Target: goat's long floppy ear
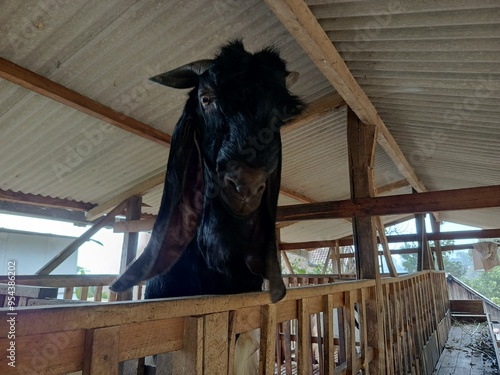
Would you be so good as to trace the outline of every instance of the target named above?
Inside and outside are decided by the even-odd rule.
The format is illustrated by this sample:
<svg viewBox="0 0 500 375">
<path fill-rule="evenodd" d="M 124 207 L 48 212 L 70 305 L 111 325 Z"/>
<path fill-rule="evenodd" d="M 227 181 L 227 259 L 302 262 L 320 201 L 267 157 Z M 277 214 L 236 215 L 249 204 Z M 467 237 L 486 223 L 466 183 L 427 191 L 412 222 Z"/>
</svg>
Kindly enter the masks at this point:
<svg viewBox="0 0 500 375">
<path fill-rule="evenodd" d="M 177 261 L 186 247 L 194 239 L 203 202 L 203 176 L 201 154 L 197 139 L 198 133 L 196 120 L 188 117 L 186 109 L 175 129 L 172 140 L 169 157 L 162 201 L 149 243 L 140 257 L 135 260 L 122 275 L 115 280 L 110 287 L 111 291 L 120 292 L 125 291 L 138 283 L 168 271 Z"/>
<path fill-rule="evenodd" d="M 185 65 L 165 73 L 160 74 L 149 79 L 150 80 L 170 87 L 182 89 L 197 86 L 199 76 L 209 69 L 213 64 L 213 60 L 200 60 Z"/>
<path fill-rule="evenodd" d="M 268 179 L 266 186 L 266 194 L 265 198 L 267 204 L 268 212 L 272 225 L 269 229 L 269 240 L 265 255 L 265 272 L 264 277 L 269 280 L 270 294 L 272 302 L 275 303 L 281 300 L 286 295 L 286 288 L 284 284 L 278 259 L 278 250 L 276 238 L 276 231 L 275 227 L 277 203 L 280 189 L 281 169 L 282 158 L 280 150 L 279 157 L 278 166 Z"/>
</svg>

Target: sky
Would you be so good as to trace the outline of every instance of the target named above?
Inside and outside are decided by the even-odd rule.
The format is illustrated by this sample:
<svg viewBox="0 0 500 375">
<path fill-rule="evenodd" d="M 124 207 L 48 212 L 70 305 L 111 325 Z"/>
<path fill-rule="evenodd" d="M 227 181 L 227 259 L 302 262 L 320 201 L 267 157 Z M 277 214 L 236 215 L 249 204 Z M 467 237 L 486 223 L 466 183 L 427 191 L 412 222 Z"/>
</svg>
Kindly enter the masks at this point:
<svg viewBox="0 0 500 375">
<path fill-rule="evenodd" d="M 113 233 L 112 229 L 102 229 L 92 237 L 93 241 L 88 241 L 78 249 L 78 266 L 86 269 L 88 274 L 115 274 L 119 273 L 120 259 L 122 248 L 123 234 Z M 60 222 L 52 220 L 34 218 L 0 213 L 0 228 L 19 230 L 68 236 L 78 237 L 91 227 L 79 227 L 70 223 Z M 478 229 L 453 223 L 444 222 L 441 227 L 441 231 L 453 231 Z M 398 225 L 398 233 L 415 233 L 414 219 Z M 455 241 L 455 243 L 470 243 L 470 240 Z M 427 222 L 427 229 L 431 225 Z"/>
</svg>

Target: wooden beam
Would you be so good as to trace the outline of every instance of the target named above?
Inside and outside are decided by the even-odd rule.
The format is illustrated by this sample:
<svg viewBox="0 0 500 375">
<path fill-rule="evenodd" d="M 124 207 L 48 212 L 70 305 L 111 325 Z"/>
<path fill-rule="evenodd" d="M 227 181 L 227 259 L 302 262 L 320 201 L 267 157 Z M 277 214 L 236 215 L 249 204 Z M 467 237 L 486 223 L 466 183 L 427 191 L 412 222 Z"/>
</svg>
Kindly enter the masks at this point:
<svg viewBox="0 0 500 375">
<path fill-rule="evenodd" d="M 73 242 L 69 245 L 57 255 L 38 271 L 37 270 L 36 275 L 48 275 L 73 253 L 84 243 L 90 239 L 91 237 L 115 218 L 115 216 L 121 214 L 125 209 L 128 201 L 124 201 L 114 208 L 107 216 L 103 217 L 98 221 L 88 230 Z"/>
<path fill-rule="evenodd" d="M 87 215 L 87 219 L 91 221 L 103 215 L 114 207 L 121 202 L 135 195 L 142 196 L 149 191 L 158 186 L 164 183 L 166 172 L 163 172 L 144 181 L 130 189 L 122 193 L 107 201 L 100 204 L 96 207 L 88 211 Z"/>
<path fill-rule="evenodd" d="M 292 221 L 326 219 L 334 219 L 372 215 L 377 216 L 413 213 L 422 213 L 434 211 L 442 211 L 476 209 L 483 208 L 500 207 L 500 185 L 491 186 L 439 191 L 416 194 L 408 194 L 379 197 L 369 197 L 353 200 L 335 201 L 278 207 L 277 221 Z"/>
<path fill-rule="evenodd" d="M 171 136 L 153 127 L 112 109 L 62 85 L 2 58 L 0 58 L 0 77 L 13 83 L 75 109 L 124 130 L 159 144 L 168 146 L 171 142 Z"/>
<path fill-rule="evenodd" d="M 44 207 L 57 208 L 69 209 L 79 211 L 86 211 L 91 209 L 96 206 L 94 204 L 75 201 L 73 200 L 56 198 L 48 197 L 39 195 L 29 194 L 18 192 L 14 192 L 10 190 L 0 190 L 0 201 L 28 204 L 35 206 L 40 206 Z"/>
<path fill-rule="evenodd" d="M 292 121 L 281 128 L 281 134 L 284 135 L 305 125 L 320 118 L 333 111 L 336 110 L 345 105 L 345 101 L 339 93 L 335 92 L 326 95 L 308 104 L 304 112 Z"/>
<path fill-rule="evenodd" d="M 37 206 L 29 204 L 17 203 L 4 201 L 0 201 L 0 212 L 11 214 L 55 220 L 74 223 L 78 225 L 87 225 L 88 223 L 86 219 L 84 211 L 79 211 L 60 208 L 48 208 L 41 206 Z"/>
<path fill-rule="evenodd" d="M 397 166 L 400 172 L 417 191 L 421 192 L 426 190 L 380 117 L 370 100 L 352 75 L 347 66 L 314 15 L 303 0 L 265 0 L 270 8 L 285 27 L 302 47 L 316 65 L 356 114 L 364 124 L 377 126 L 378 132 L 378 142 Z"/>
<path fill-rule="evenodd" d="M 468 239 L 477 239 L 500 238 L 500 229 L 486 229 L 484 230 L 456 231 L 432 233 L 427 233 L 427 240 L 430 241 L 451 240 Z M 341 246 L 352 246 L 353 242 L 352 238 L 341 238 L 343 239 L 288 243 L 280 242 L 279 249 L 283 251 L 304 249 L 309 250 L 333 246 L 337 243 Z M 404 235 L 396 235 L 386 236 L 388 243 L 397 243 L 414 242 L 418 241 L 418 236 L 415 234 L 408 234 Z M 442 246 L 442 251 L 456 250 L 465 249 L 456 247 Z M 391 253 L 395 251 L 392 249 Z M 466 249 L 470 247 L 465 247 Z"/>
</svg>

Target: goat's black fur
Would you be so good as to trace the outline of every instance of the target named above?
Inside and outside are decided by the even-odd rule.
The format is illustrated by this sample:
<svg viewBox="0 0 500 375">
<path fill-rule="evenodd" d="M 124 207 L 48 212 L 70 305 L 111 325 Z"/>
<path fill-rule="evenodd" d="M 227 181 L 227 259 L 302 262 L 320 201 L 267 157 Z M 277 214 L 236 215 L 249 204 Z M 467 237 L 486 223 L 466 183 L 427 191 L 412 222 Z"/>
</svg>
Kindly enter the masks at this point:
<svg viewBox="0 0 500 375">
<path fill-rule="evenodd" d="M 285 292 L 278 266 L 275 239 L 275 221 L 281 169 L 281 144 L 279 128 L 286 121 L 299 113 L 303 106 L 300 100 L 289 93 L 286 84 L 287 72 L 285 64 L 274 49 L 268 48 L 254 54 L 245 51 L 240 41 L 234 41 L 224 47 L 214 59 L 194 63 L 156 77 L 152 80 L 177 88 L 193 87 L 173 136 L 162 202 L 150 242 L 142 255 L 111 287 L 119 292 L 147 278 L 146 298 L 152 298 L 212 294 L 230 294 L 261 290 L 263 277 L 270 279 L 272 301 L 282 299 Z"/>
</svg>

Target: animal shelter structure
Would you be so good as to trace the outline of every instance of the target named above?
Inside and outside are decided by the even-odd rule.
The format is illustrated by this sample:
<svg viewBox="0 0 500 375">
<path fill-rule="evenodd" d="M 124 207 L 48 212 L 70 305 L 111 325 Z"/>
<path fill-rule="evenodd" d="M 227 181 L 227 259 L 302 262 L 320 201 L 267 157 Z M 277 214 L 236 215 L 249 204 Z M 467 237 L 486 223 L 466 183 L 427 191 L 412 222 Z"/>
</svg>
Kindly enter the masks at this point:
<svg viewBox="0 0 500 375">
<path fill-rule="evenodd" d="M 15 275 L 15 260 L 6 259 L 9 273 L 1 276 L 0 347 L 10 355 L 0 357 L 1 374 L 111 374 L 152 371 L 143 358 L 169 352 L 168 371 L 174 374 L 233 374 L 237 337 L 260 327 L 258 370 L 259 374 L 431 374 L 448 339 L 452 314 L 481 316 L 493 331 L 494 324 L 477 303 L 449 302 L 440 240 L 500 237 L 500 92 L 499 79 L 500 7 L 497 1 L 482 0 L 473 2 L 272 0 L 232 1 L 98 1 L 33 0 L 0 4 L 0 211 L 91 225 L 88 231 L 33 275 Z M 122 272 L 137 255 L 137 232 L 152 230 L 161 202 L 168 152 L 187 94 L 149 83 L 148 78 L 193 61 L 211 58 L 226 42 L 241 38 L 249 52 L 273 45 L 287 63 L 287 71 L 301 74 L 291 90 L 307 107 L 279 130 L 282 141 L 281 183 L 276 214 L 276 247 L 285 268 L 288 250 L 328 248 L 334 275 L 285 275 L 286 297 L 272 304 L 268 292 L 144 300 L 142 281 L 130 292 L 116 294 L 107 290 L 116 275 L 51 275 L 52 271 L 103 226 L 124 234 Z M 398 275 L 388 242 L 417 242 L 418 273 Z M 386 237 L 385 226 L 414 218 L 417 234 Z M 355 246 L 356 274 L 341 275 L 341 246 Z M 442 220 L 482 228 L 466 232 L 440 232 Z M 256 153 L 277 134 L 261 133 L 249 142 Z M 427 213 L 431 218 L 432 232 L 424 227 Z M 389 272 L 379 271 L 382 258 Z"/>
</svg>

